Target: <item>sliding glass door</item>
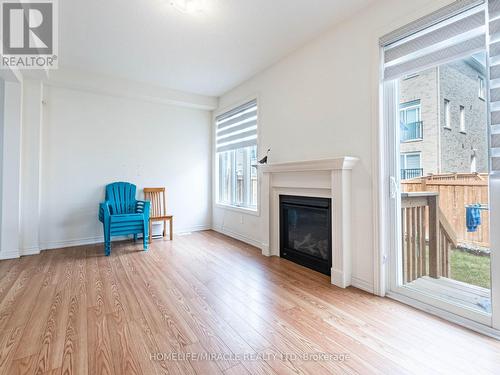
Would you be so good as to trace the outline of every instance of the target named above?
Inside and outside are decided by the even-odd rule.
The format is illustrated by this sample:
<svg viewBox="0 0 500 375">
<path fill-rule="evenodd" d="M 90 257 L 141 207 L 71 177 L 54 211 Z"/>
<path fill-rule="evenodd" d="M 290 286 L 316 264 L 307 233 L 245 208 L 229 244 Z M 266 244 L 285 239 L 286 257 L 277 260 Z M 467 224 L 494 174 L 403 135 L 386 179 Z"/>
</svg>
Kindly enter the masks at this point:
<svg viewBox="0 0 500 375">
<path fill-rule="evenodd" d="M 486 79 L 485 52 L 477 52 L 471 55 L 394 80 L 396 110 L 406 107 L 408 102 L 418 102 L 422 114 L 418 122 L 422 129 L 418 137 L 408 137 L 416 121 L 407 122 L 408 116 L 399 118 L 399 125 L 394 128 L 393 155 L 399 166 L 395 163 L 393 172 L 397 185 L 398 229 L 397 238 L 398 248 L 395 256 L 398 260 L 394 270 L 397 276 L 393 285 L 394 289 L 419 298 L 483 323 L 489 323 L 491 312 L 491 263 L 489 185 L 489 175 L 487 105 L 485 99 L 480 96 L 480 82 Z"/>
<path fill-rule="evenodd" d="M 500 299 L 498 241 L 494 234 L 498 207 L 493 199 L 500 194 L 492 168 L 490 112 L 488 97 L 489 67 L 486 26 L 487 11 L 483 3 L 473 1 L 461 3 L 462 8 L 455 5 L 438 14 L 439 22 L 430 18 L 429 27 L 422 27 L 423 22 L 402 32 L 400 37 L 390 36 L 393 40 L 384 42 L 384 121 L 386 129 L 386 168 L 390 182 L 391 199 L 388 204 L 391 242 L 389 284 L 390 294 L 422 306 L 426 305 L 455 316 L 490 326 L 496 326 L 497 307 Z"/>
</svg>

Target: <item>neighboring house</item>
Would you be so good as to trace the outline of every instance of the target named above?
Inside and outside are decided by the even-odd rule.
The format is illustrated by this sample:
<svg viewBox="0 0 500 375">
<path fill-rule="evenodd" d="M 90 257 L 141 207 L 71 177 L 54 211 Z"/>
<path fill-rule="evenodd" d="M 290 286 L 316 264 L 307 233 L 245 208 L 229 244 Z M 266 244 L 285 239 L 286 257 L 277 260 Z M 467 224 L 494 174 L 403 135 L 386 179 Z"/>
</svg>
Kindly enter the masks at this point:
<svg viewBox="0 0 500 375">
<path fill-rule="evenodd" d="M 432 173 L 463 173 L 488 171 L 488 153 L 486 105 L 485 68 L 478 58 L 472 57 L 430 69 L 400 80 L 401 164 L 401 179 L 413 178 Z"/>
</svg>

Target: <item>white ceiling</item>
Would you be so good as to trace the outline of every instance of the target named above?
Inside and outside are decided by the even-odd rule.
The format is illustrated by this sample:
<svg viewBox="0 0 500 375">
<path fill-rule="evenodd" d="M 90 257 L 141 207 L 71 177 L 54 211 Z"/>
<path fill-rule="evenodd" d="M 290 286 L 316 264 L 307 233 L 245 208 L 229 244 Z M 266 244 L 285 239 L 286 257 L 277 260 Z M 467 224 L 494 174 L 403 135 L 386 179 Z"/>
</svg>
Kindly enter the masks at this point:
<svg viewBox="0 0 500 375">
<path fill-rule="evenodd" d="M 78 69 L 125 78 L 198 94 L 218 96 L 280 59 L 335 23 L 355 12 L 373 0 L 208 0 L 210 8 L 202 14 L 191 15 L 182 13 L 172 7 L 169 0 L 59 0 L 60 33 L 59 66 Z"/>
</svg>

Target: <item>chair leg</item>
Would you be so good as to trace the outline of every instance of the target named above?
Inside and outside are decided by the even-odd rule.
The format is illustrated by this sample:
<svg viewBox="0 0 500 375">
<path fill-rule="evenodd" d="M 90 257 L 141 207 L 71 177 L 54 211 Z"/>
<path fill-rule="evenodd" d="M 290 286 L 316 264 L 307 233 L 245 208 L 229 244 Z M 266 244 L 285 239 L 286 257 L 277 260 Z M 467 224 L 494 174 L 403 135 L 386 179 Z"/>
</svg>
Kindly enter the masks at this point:
<svg viewBox="0 0 500 375">
<path fill-rule="evenodd" d="M 148 246 L 150 238 L 151 233 L 150 229 L 151 225 L 151 222 L 144 222 L 143 242 L 143 249 L 146 251 L 148 248 Z"/>
<path fill-rule="evenodd" d="M 149 220 L 149 235 L 148 237 L 150 245 L 152 242 L 152 222 L 153 221 Z"/>
<path fill-rule="evenodd" d="M 169 225 L 170 223 L 170 240 L 173 240 L 173 218 L 174 217 L 170 218 Z"/>
<path fill-rule="evenodd" d="M 105 252 L 105 256 L 109 256 L 111 252 L 111 238 L 109 230 L 109 228 L 105 228 L 104 231 L 104 238 Z"/>
<path fill-rule="evenodd" d="M 164 238 L 166 235 L 166 230 L 167 220 L 164 220 L 163 223 L 163 230 L 162 237 Z"/>
<path fill-rule="evenodd" d="M 109 240 L 106 244 L 105 242 L 105 256 L 110 256 L 111 250 L 111 243 L 110 245 Z"/>
<path fill-rule="evenodd" d="M 110 239 L 105 239 L 105 256 L 109 256 L 111 252 L 111 243 Z"/>
<path fill-rule="evenodd" d="M 134 234 L 133 238 L 135 243 L 136 241 L 137 243 L 137 234 Z"/>
</svg>

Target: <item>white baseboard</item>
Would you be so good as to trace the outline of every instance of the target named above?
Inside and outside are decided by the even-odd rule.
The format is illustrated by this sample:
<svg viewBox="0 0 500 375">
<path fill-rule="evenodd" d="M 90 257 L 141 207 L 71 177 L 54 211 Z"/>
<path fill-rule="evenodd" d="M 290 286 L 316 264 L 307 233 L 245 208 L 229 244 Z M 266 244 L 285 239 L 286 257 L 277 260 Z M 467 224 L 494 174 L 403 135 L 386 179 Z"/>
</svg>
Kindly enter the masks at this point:
<svg viewBox="0 0 500 375">
<path fill-rule="evenodd" d="M 212 226 L 212 228 L 211 229 L 215 231 L 233 238 L 253 246 L 259 248 L 259 249 L 263 249 L 263 244 L 260 242 L 254 239 L 250 238 L 246 236 L 219 226 Z"/>
<path fill-rule="evenodd" d="M 260 247 L 260 248 L 262 251 L 262 255 L 267 256 L 271 256 L 274 254 L 271 254 L 271 250 L 269 246 L 269 245 L 262 243 Z"/>
<path fill-rule="evenodd" d="M 100 236 L 75 239 L 55 241 L 46 242 L 41 244 L 41 249 L 43 250 L 56 249 L 76 246 L 89 245 L 100 244 L 104 242 L 103 235 Z M 174 230 L 174 234 L 180 234 L 189 232 L 193 232 L 211 229 L 211 226 L 206 224 L 202 224 L 194 226 L 182 228 Z M 112 238 L 113 241 L 125 240 L 131 238 L 128 236 L 117 236 Z"/>
<path fill-rule="evenodd" d="M 19 250 L 17 249 L 12 249 L 14 250 L 1 251 L 0 254 L 0 260 L 13 259 L 18 258 L 20 257 Z"/>
<path fill-rule="evenodd" d="M 352 276 L 351 279 L 351 286 L 362 290 L 372 294 L 374 293 L 374 288 L 373 284 L 367 281 L 360 279 L 356 277 Z"/>
<path fill-rule="evenodd" d="M 25 248 L 20 251 L 20 255 L 22 256 L 33 255 L 39 254 L 41 249 L 40 248 L 39 246 L 32 246 L 34 247 Z"/>
<path fill-rule="evenodd" d="M 179 230 L 174 230 L 174 234 L 182 234 L 192 232 L 202 231 L 207 230 L 211 230 L 212 228 L 212 226 L 208 224 L 200 224 L 202 225 L 197 225 L 195 226 L 178 229 Z"/>
<path fill-rule="evenodd" d="M 76 246 L 89 245 L 97 244 L 105 242 L 103 236 L 98 236 L 94 237 L 91 237 L 76 239 L 53 241 L 45 242 L 41 243 L 41 249 L 44 250 L 56 249 Z M 113 237 L 114 241 L 115 240 L 125 239 L 126 237 L 120 238 L 122 237 Z"/>
<path fill-rule="evenodd" d="M 332 267 L 331 270 L 331 282 L 332 284 L 341 288 L 345 288 L 351 284 L 342 271 L 338 270 L 337 270 Z"/>
<path fill-rule="evenodd" d="M 13 250 L 0 252 L 0 260 L 9 259 L 13 259 L 18 258 L 21 256 L 35 255 L 40 253 L 40 247 L 36 246 L 32 247 L 26 248 L 19 250 L 15 249 Z"/>
</svg>

